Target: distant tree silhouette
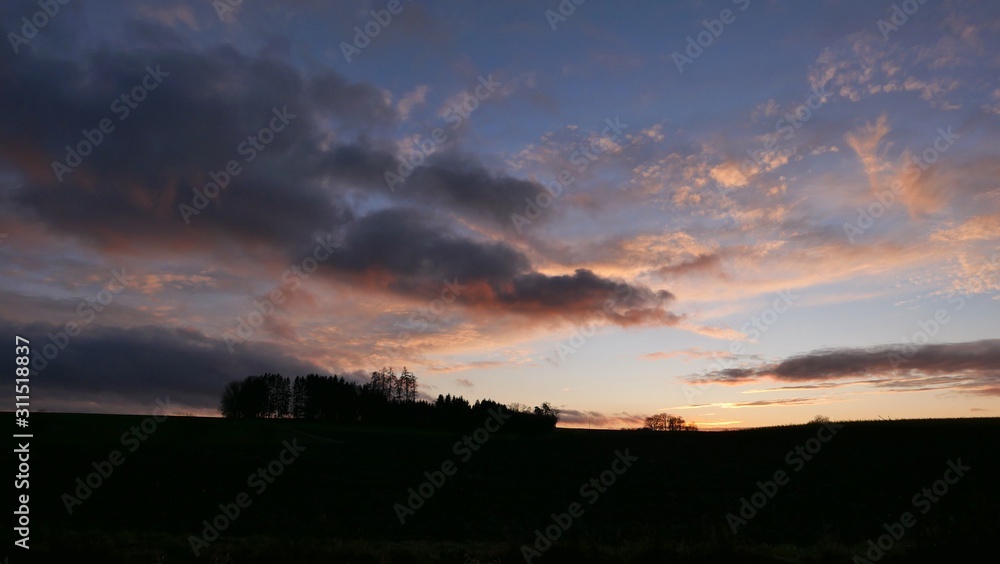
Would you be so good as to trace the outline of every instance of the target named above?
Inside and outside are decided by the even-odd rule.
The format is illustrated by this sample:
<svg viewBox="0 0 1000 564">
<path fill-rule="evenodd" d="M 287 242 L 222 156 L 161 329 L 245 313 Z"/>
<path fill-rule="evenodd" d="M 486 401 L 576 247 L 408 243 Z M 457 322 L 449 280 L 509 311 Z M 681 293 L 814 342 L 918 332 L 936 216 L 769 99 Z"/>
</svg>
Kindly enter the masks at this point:
<svg viewBox="0 0 1000 564">
<path fill-rule="evenodd" d="M 680 416 L 676 416 L 668 414 L 656 414 L 645 419 L 643 429 L 658 431 L 692 431 L 697 430 L 697 426 L 693 424 L 686 424 L 684 418 Z"/>
<path fill-rule="evenodd" d="M 265 400 L 264 417 L 275 418 L 280 418 L 287 417 L 290 413 L 290 405 L 292 396 L 289 379 L 283 377 L 278 374 L 264 374 L 263 379 L 266 387 Z"/>
<path fill-rule="evenodd" d="M 225 417 L 238 418 L 275 418 L 288 416 L 292 397 L 289 380 L 277 374 L 266 374 L 258 376 L 251 376 L 241 381 L 226 384 L 220 404 L 220 411 Z"/>
<path fill-rule="evenodd" d="M 371 372 L 371 380 L 363 384 L 349 381 L 343 377 L 312 374 L 297 376 L 293 380 L 271 373 L 249 376 L 240 381 L 231 382 L 224 387 L 219 410 L 226 418 L 278 418 L 293 417 L 299 419 L 352 423 L 404 425 L 427 425 L 455 429 L 479 426 L 495 413 L 510 413 L 502 430 L 529 433 L 544 432 L 555 428 L 560 411 L 547 402 L 533 410 L 522 404 L 512 404 L 512 409 L 489 399 L 477 400 L 473 406 L 463 396 L 439 395 L 434 403 L 417 400 L 417 377 L 406 368 L 397 376 L 392 367 Z"/>
<path fill-rule="evenodd" d="M 408 402 L 416 402 L 417 386 L 415 375 L 404 366 L 401 374 L 399 378 L 402 392 L 401 396 L 401 401 Z"/>
<path fill-rule="evenodd" d="M 243 418 L 244 413 L 240 404 L 242 388 L 242 382 L 238 381 L 234 381 L 227 383 L 224 389 L 220 404 L 220 410 L 223 416 L 227 418 Z"/>
<path fill-rule="evenodd" d="M 302 419 L 306 418 L 306 405 L 305 379 L 300 376 L 296 376 L 293 383 L 292 390 L 292 404 L 291 408 L 292 416 L 297 419 Z"/>
<path fill-rule="evenodd" d="M 541 407 L 534 407 L 534 413 L 542 416 L 555 418 L 557 420 L 560 413 L 558 409 L 554 408 L 547 402 L 543 402 Z"/>
<path fill-rule="evenodd" d="M 517 402 L 513 402 L 507 407 L 511 412 L 518 413 L 522 412 L 527 413 L 531 413 L 532 411 L 530 407 L 524 404 Z"/>
</svg>

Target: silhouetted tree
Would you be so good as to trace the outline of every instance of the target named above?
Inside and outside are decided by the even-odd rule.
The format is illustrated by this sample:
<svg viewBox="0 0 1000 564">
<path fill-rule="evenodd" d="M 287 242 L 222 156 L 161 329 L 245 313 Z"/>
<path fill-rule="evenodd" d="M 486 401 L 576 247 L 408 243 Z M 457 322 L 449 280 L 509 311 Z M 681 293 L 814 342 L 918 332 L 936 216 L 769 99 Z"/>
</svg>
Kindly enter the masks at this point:
<svg viewBox="0 0 1000 564">
<path fill-rule="evenodd" d="M 292 416 L 299 419 L 331 421 L 341 423 L 371 423 L 401 425 L 436 425 L 451 429 L 466 428 L 482 425 L 492 410 L 510 412 L 512 416 L 504 426 L 504 431 L 537 433 L 552 430 L 558 420 L 560 411 L 547 402 L 532 410 L 522 404 L 512 404 L 512 409 L 489 399 L 477 400 L 473 406 L 462 396 L 439 395 L 436 402 L 416 401 L 416 376 L 404 367 L 398 378 L 390 367 L 372 373 L 371 380 L 363 385 L 349 381 L 342 377 L 311 374 L 290 379 L 277 374 L 266 373 L 247 377 L 241 381 L 231 382 L 224 388 L 219 409 L 226 418 L 276 418 Z"/>
<path fill-rule="evenodd" d="M 265 374 L 258 376 L 249 376 L 242 381 L 229 383 L 224 390 L 220 405 L 220 410 L 224 416 L 239 418 L 265 418 L 286 417 L 289 412 L 291 397 L 289 381 L 278 374 Z"/>
<path fill-rule="evenodd" d="M 415 402 L 417 387 L 415 375 L 404 366 L 399 379 L 401 390 L 401 401 L 408 402 Z"/>
<path fill-rule="evenodd" d="M 242 388 L 242 382 L 238 381 L 231 381 L 224 388 L 220 404 L 220 411 L 225 418 L 243 418 L 243 411 L 240 404 Z"/>
<path fill-rule="evenodd" d="M 685 423 L 684 418 L 678 415 L 671 415 L 667 413 L 659 413 L 646 418 L 644 429 L 648 429 L 652 431 L 698 431 L 698 426 L 693 423 Z"/>
<path fill-rule="evenodd" d="M 656 414 L 645 419 L 644 429 L 656 431 L 690 431 L 697 430 L 696 424 L 686 424 L 684 418 L 680 416 L 676 416 L 668 414 Z"/>
<path fill-rule="evenodd" d="M 306 389 L 305 391 L 306 383 L 305 379 L 300 376 L 296 376 L 292 388 L 292 405 L 291 409 L 292 417 L 298 419 L 302 419 L 306 418 Z"/>
<path fill-rule="evenodd" d="M 534 413 L 543 416 L 553 418 L 557 420 L 561 411 L 553 407 L 547 402 L 543 402 L 541 407 L 534 407 Z"/>
</svg>

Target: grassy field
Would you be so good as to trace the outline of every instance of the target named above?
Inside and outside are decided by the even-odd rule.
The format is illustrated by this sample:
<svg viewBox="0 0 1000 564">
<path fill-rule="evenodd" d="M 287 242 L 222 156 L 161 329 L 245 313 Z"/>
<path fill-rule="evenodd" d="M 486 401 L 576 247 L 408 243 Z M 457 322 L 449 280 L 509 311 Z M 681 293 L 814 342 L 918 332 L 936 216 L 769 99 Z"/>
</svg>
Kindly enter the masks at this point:
<svg viewBox="0 0 1000 564">
<path fill-rule="evenodd" d="M 933 420 L 847 423 L 834 431 L 813 425 L 726 432 L 672 433 L 564 430 L 533 438 L 491 433 L 478 450 L 454 448 L 464 433 L 340 426 L 294 421 L 248 421 L 171 417 L 142 433 L 142 416 L 32 414 L 31 473 L 31 553 L 34 561 L 70 561 L 87 555 L 105 562 L 458 562 L 523 562 L 522 545 L 535 545 L 536 531 L 551 527 L 560 537 L 531 562 L 853 562 L 908 511 L 916 521 L 879 554 L 878 562 L 943 561 L 976 562 L 978 549 L 993 546 L 992 534 L 1000 528 L 998 474 L 1000 467 L 1000 419 Z M 235 506 L 242 492 L 250 502 L 215 540 L 202 545 L 196 557 L 190 540 L 221 512 L 219 504 Z M 449 460 L 453 473 L 401 523 L 396 508 Z M 742 498 L 764 503 L 734 532 L 727 515 L 739 516 Z M 96 468 L 112 471 L 84 500 L 76 490 Z M 921 492 L 947 476 L 953 483 L 933 502 Z M 573 518 L 565 531 L 553 522 L 552 513 Z M 947 470 L 960 460 L 967 469 L 961 477 Z M 603 474 L 612 485 L 586 485 Z M 298 446 L 299 454 L 282 453 L 286 443 Z M 268 478 L 247 479 L 263 467 Z M 579 503 L 578 517 L 568 514 L 572 503 Z M 66 495 L 77 499 L 69 514 Z M 616 463 L 626 452 L 634 461 Z M 138 425 L 144 440 L 129 429 Z"/>
</svg>

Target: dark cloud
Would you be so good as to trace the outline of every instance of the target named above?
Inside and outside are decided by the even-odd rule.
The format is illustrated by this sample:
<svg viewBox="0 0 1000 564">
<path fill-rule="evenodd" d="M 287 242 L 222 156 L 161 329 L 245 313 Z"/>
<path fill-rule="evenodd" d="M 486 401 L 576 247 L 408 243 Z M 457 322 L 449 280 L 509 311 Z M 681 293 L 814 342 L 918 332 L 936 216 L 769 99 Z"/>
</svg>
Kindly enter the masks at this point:
<svg viewBox="0 0 1000 564">
<path fill-rule="evenodd" d="M 311 238 L 313 232 L 344 221 L 350 214 L 336 195 L 325 192 L 297 161 L 317 152 L 315 127 L 303 113 L 302 80 L 297 71 L 279 62 L 247 57 L 227 46 L 197 53 L 168 50 L 93 54 L 77 63 L 24 56 L 4 68 L 0 77 L 7 85 L 0 93 L 0 104 L 20 109 L 0 116 L 0 161 L 25 179 L 21 189 L 8 193 L 9 203 L 31 213 L 53 229 L 106 249 L 231 249 L 232 243 L 288 249 L 291 242 Z M 66 148 L 84 141 L 83 130 L 93 131 L 104 118 L 115 126 L 60 184 L 51 166 L 52 161 L 66 162 Z M 149 68 L 167 74 L 135 109 L 113 100 L 146 80 Z M 226 186 L 185 224 L 179 205 L 195 205 L 195 194 L 214 178 Z M 259 150 L 240 145 L 272 123 L 285 128 Z M 240 172 L 227 182 L 222 172 L 231 160 L 239 163 Z M 274 122 L 275 109 L 297 116 Z"/>
<path fill-rule="evenodd" d="M 310 79 L 306 87 L 306 95 L 312 106 L 320 113 L 337 117 L 346 122 L 364 127 L 375 125 L 389 125 L 398 121 L 399 117 L 391 103 L 390 97 L 380 89 L 368 83 L 352 83 L 333 71 L 327 71 Z"/>
<path fill-rule="evenodd" d="M 740 384 L 769 379 L 788 382 L 817 381 L 851 379 L 883 388 L 914 390 L 949 387 L 986 395 L 996 395 L 1000 390 L 1000 340 L 993 339 L 962 343 L 890 345 L 881 347 L 822 350 L 751 368 L 731 368 L 690 377 L 691 382 L 706 383 Z M 800 389 L 806 386 L 795 386 Z"/>
<path fill-rule="evenodd" d="M 530 268 L 530 263 L 522 253 L 502 242 L 478 242 L 449 233 L 444 226 L 432 224 L 419 208 L 393 208 L 372 213 L 348 225 L 343 246 L 335 252 L 329 263 L 334 269 L 359 274 L 381 272 L 390 276 L 387 282 L 387 288 L 407 292 L 435 290 L 439 293 L 442 281 L 457 279 L 461 283 L 509 280 L 518 273 Z"/>
<path fill-rule="evenodd" d="M 416 210 L 395 208 L 376 212 L 355 221 L 348 227 L 342 244 L 323 265 L 331 273 L 353 275 L 359 282 L 384 289 L 431 299 L 441 294 L 448 282 L 463 286 L 459 304 L 476 309 L 499 310 L 535 316 L 562 316 L 572 320 L 601 313 L 611 323 L 623 326 L 651 324 L 672 326 L 681 319 L 663 308 L 675 298 L 672 294 L 605 278 L 582 268 L 571 275 L 547 275 L 533 271 L 529 260 L 524 254 L 503 242 L 474 240 L 456 236 L 440 225 L 435 225 Z"/>
<path fill-rule="evenodd" d="M 623 326 L 650 324 L 673 325 L 680 321 L 680 317 L 661 308 L 675 298 L 670 292 L 664 290 L 654 291 L 648 288 L 600 277 L 588 269 L 577 269 L 573 275 L 548 276 L 540 273 L 528 273 L 515 277 L 509 286 L 498 290 L 499 301 L 513 310 L 543 312 L 573 312 L 581 316 L 602 312 L 610 322 Z"/>
<path fill-rule="evenodd" d="M 399 195 L 462 211 L 481 221 L 486 221 L 509 232 L 516 229 L 511 218 L 512 214 L 524 215 L 530 213 L 531 218 L 535 217 L 534 212 L 526 212 L 531 205 L 541 210 L 540 221 L 552 213 L 551 209 L 538 207 L 537 201 L 546 202 L 551 196 L 540 184 L 490 172 L 469 159 L 453 154 L 433 158 L 426 165 L 417 167 L 405 183 L 396 189 Z M 546 193 L 542 200 L 537 200 L 542 192 Z"/>
<path fill-rule="evenodd" d="M 108 327 L 88 327 L 76 336 L 66 336 L 64 326 L 38 323 L 22 325 L 0 319 L 0 328 L 5 334 L 20 335 L 32 341 L 33 368 L 40 369 L 32 382 L 45 391 L 40 396 L 72 397 L 76 393 L 99 394 L 108 393 L 140 403 L 169 396 L 174 402 L 190 406 L 215 407 L 224 385 L 230 381 L 265 372 L 277 372 L 290 376 L 325 372 L 318 367 L 295 358 L 270 345 L 260 343 L 231 355 L 225 342 L 191 329 L 144 326 L 128 328 Z M 42 354 L 54 352 L 57 340 L 65 346 L 49 361 Z"/>
<path fill-rule="evenodd" d="M 4 189 L 6 204 L 36 215 L 42 223 L 106 250 L 231 250 L 233 245 L 267 246 L 286 252 L 311 239 L 316 231 L 328 231 L 348 221 L 354 215 L 345 195 L 354 192 L 366 199 L 391 195 L 384 173 L 399 170 L 390 142 L 371 139 L 366 132 L 375 126 L 394 124 L 397 117 L 387 93 L 368 83 L 352 83 L 331 71 L 308 77 L 281 61 L 245 55 L 228 45 L 209 49 L 151 48 L 83 53 L 78 60 L 48 58 L 27 53 L 0 66 L 0 105 L 18 110 L 0 115 L 0 166 L 25 179 L 17 190 Z M 395 198 L 410 206 L 432 207 L 511 230 L 510 213 L 523 213 L 527 199 L 534 199 L 543 189 L 534 183 L 490 172 L 470 158 L 451 155 L 416 168 Z M 115 126 L 77 166 L 58 180 L 52 163 L 67 163 L 67 146 L 75 147 L 106 118 Z M 166 76 L 133 108 L 115 99 L 145 81 L 149 69 L 158 69 Z M 253 150 L 249 138 L 273 123 L 282 126 L 270 143 Z M 193 206 L 212 180 L 225 186 L 203 207 L 183 213 L 180 206 Z M 227 181 L 223 170 L 231 160 L 239 165 L 239 173 Z M 329 127 L 337 128 L 337 142 L 330 146 Z M 275 112 L 294 116 L 275 122 Z"/>
</svg>

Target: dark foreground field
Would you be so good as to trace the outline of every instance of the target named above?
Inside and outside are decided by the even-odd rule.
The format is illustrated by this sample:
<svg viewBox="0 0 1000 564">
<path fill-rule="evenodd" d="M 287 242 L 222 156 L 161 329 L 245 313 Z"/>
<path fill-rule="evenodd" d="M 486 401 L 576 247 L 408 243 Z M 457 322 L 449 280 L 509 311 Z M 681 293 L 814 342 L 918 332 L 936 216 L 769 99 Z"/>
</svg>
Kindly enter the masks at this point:
<svg viewBox="0 0 1000 564">
<path fill-rule="evenodd" d="M 144 417 L 43 414 L 31 415 L 31 561 L 154 562 L 504 562 L 523 562 L 522 544 L 539 551 L 531 562 L 864 562 L 908 562 L 913 561 L 978 562 L 996 546 L 1000 504 L 1000 419 L 847 423 L 832 436 L 816 425 L 718 433 L 671 433 L 559 430 L 539 438 L 494 434 L 476 451 L 453 448 L 463 433 L 337 426 L 291 421 L 241 421 L 172 417 L 158 424 L 143 442 L 129 430 Z M 395 508 L 448 460 L 454 472 L 402 524 Z M 221 536 L 193 553 L 191 537 L 214 538 L 203 522 L 221 515 L 220 504 L 235 509 L 238 499 L 248 504 L 235 519 L 220 516 Z M 95 472 L 95 466 L 112 472 L 88 495 L 77 481 Z M 760 508 L 743 507 L 746 523 L 737 522 L 742 502 L 762 490 L 756 499 Z M 548 528 L 557 541 L 537 541 L 536 531 Z M 603 473 L 610 486 L 582 486 Z M 277 475 L 247 479 L 268 465 Z M 12 562 L 26 561 L 21 550 L 8 548 Z M 788 477 L 784 484 L 768 484 L 780 470 Z M 294 440 L 299 454 L 281 453 Z M 119 466 L 106 462 L 117 449 Z M 949 465 L 968 467 L 959 474 Z"/>
</svg>

